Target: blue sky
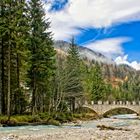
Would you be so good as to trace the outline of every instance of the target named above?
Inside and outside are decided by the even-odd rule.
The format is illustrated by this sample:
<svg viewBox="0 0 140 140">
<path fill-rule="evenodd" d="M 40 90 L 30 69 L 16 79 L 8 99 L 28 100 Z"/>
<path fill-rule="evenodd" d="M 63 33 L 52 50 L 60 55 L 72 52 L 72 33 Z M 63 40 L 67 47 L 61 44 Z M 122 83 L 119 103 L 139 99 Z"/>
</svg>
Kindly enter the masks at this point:
<svg viewBox="0 0 140 140">
<path fill-rule="evenodd" d="M 51 30 L 53 31 L 55 40 L 61 40 L 70 41 L 71 36 L 75 35 L 76 43 L 78 44 L 102 53 L 108 57 L 114 59 L 118 65 L 122 63 L 127 64 L 140 71 L 140 0 L 47 0 L 48 3 L 45 6 L 47 19 L 49 17 L 52 23 L 52 27 Z"/>
</svg>

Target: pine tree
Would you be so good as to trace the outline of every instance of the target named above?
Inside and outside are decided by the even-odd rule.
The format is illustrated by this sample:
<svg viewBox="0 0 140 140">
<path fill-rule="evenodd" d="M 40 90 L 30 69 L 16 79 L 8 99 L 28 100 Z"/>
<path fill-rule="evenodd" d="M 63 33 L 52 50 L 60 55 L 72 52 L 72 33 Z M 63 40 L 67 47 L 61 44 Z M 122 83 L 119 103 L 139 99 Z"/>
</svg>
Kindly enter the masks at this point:
<svg viewBox="0 0 140 140">
<path fill-rule="evenodd" d="M 5 101 L 6 103 L 5 99 L 7 92 L 7 88 L 5 88 L 5 81 L 7 81 L 5 77 L 5 63 L 4 63 L 6 58 L 5 56 L 6 52 L 6 48 L 5 46 L 7 42 L 6 28 L 8 27 L 7 25 L 7 21 L 5 13 L 6 9 L 5 11 L 6 5 L 5 7 L 6 2 L 7 1 L 3 0 L 0 3 L 0 15 L 1 13 L 0 20 L 0 40 L 1 56 L 1 68 L 0 66 L 1 70 L 1 111 L 2 113 L 6 113 L 6 105 Z"/>
<path fill-rule="evenodd" d="M 103 80 L 102 75 L 101 69 L 99 65 L 100 64 L 96 64 L 96 65 L 97 66 L 93 67 L 92 74 L 93 74 L 92 79 L 92 87 L 90 88 L 92 88 L 91 92 L 92 100 L 96 101 L 100 100 L 104 97 L 105 89 L 105 84 Z"/>
<path fill-rule="evenodd" d="M 26 33 L 28 32 L 28 28 L 26 28 L 27 22 L 24 17 L 26 17 L 25 5 L 25 1 L 24 0 L 18 1 L 20 0 L 12 1 L 14 0 L 9 1 L 3 0 L 1 2 L 1 14 L 0 29 L 1 49 L 1 70 L 2 76 L 1 75 L 2 86 L 2 111 L 4 115 L 7 112 L 8 115 L 15 112 L 13 111 L 16 110 L 18 98 L 20 98 L 20 95 L 16 93 L 20 87 L 20 78 L 19 80 L 21 68 L 19 68 L 20 66 L 16 63 L 19 62 L 24 59 L 19 57 L 22 55 L 18 53 L 21 52 L 25 52 Z M 18 56 L 18 60 L 17 57 L 17 55 Z"/>
<path fill-rule="evenodd" d="M 81 96 L 83 91 L 82 83 L 81 78 L 80 63 L 81 63 L 80 60 L 78 49 L 74 43 L 74 38 L 72 38 L 71 45 L 69 49 L 67 58 L 66 63 L 66 69 L 67 81 L 65 87 L 66 98 L 67 97 L 68 97 L 71 103 L 71 109 L 73 112 L 75 108 L 74 104 L 75 106 L 75 98 Z"/>
<path fill-rule="evenodd" d="M 2 2 L 1 0 L 1 7 L 2 5 L 1 12 L 1 16 L 2 14 L 1 18 L 2 18 L 0 29 L 2 49 L 2 97 L 5 97 L 3 98 L 2 99 L 4 103 L 1 104 L 5 104 L 5 98 L 7 95 L 7 101 L 6 99 L 7 105 L 7 114 L 10 118 L 10 104 L 11 100 L 10 102 L 11 88 L 11 66 L 10 68 L 11 60 L 11 55 L 12 39 L 12 35 L 13 25 L 13 21 L 11 24 L 12 18 L 12 7 L 11 9 L 12 5 L 12 1 L 7 1 L 3 0 Z M 6 68 L 7 72 L 5 72 L 4 64 L 6 60 L 3 60 L 6 58 L 5 56 L 7 53 L 7 62 Z M 6 86 L 7 88 L 7 94 L 3 93 L 4 91 L 4 87 Z M 7 79 L 5 84 L 4 80 L 4 75 L 7 74 Z"/>
<path fill-rule="evenodd" d="M 14 13 L 14 17 L 13 18 L 15 22 L 15 31 L 13 39 L 14 39 L 14 46 L 12 50 L 12 56 L 13 60 L 11 66 L 12 66 L 11 71 L 12 69 L 12 81 L 16 80 L 15 81 L 15 85 L 11 88 L 13 89 L 12 98 L 13 106 L 12 104 L 13 111 L 15 114 L 20 113 L 22 112 L 23 104 L 21 103 L 25 102 L 25 96 L 27 96 L 23 94 L 23 90 L 22 85 L 25 85 L 26 77 L 26 72 L 28 68 L 27 63 L 28 65 L 27 61 L 29 60 L 28 57 L 29 52 L 27 47 L 29 34 L 29 28 L 30 30 L 29 24 L 30 20 L 28 14 L 28 8 L 27 4 L 25 0 L 16 0 L 13 9 Z"/>
<path fill-rule="evenodd" d="M 54 72 L 54 68 L 55 58 L 54 60 L 55 53 L 54 49 L 52 46 L 53 42 L 52 41 L 52 33 L 47 30 L 50 28 L 50 23 L 47 19 L 46 21 L 45 18 L 44 9 L 43 11 L 41 0 L 31 0 L 30 3 L 31 23 L 31 37 L 30 42 L 31 60 L 31 67 L 29 71 L 30 84 L 32 91 L 32 113 L 34 114 L 40 111 L 40 105 L 44 105 L 47 104 L 45 99 L 46 99 L 50 98 L 48 97 L 50 93 L 50 89 L 49 89 L 51 77 L 53 76 Z"/>
</svg>

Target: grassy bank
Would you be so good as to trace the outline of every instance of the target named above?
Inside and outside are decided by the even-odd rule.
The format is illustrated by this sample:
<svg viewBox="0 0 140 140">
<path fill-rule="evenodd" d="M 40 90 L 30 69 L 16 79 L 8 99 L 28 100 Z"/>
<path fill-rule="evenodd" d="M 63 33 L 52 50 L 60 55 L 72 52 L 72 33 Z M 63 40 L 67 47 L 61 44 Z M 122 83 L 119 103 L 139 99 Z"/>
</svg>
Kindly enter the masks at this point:
<svg viewBox="0 0 140 140">
<path fill-rule="evenodd" d="M 79 120 L 83 121 L 95 119 L 97 117 L 92 113 L 76 113 L 78 114 L 74 113 L 76 114 L 66 113 L 55 113 L 51 115 L 49 115 L 46 113 L 41 113 L 37 115 L 16 115 L 11 116 L 9 121 L 8 122 L 8 117 L 6 116 L 0 116 L 0 122 L 1 126 L 15 126 L 32 125 L 42 125 L 40 124 L 47 125 L 58 125 L 56 126 L 63 124 L 61 123 L 76 122 Z"/>
</svg>

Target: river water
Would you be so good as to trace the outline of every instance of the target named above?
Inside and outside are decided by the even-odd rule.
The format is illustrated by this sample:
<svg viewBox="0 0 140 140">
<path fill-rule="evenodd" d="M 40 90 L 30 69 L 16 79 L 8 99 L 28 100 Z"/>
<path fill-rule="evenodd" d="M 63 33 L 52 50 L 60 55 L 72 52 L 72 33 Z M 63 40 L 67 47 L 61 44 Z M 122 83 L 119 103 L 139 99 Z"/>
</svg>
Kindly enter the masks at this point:
<svg viewBox="0 0 140 140">
<path fill-rule="evenodd" d="M 66 124 L 61 126 L 47 125 L 30 126 L 26 126 L 10 127 L 0 127 L 0 133 L 16 132 L 20 132 L 20 131 L 24 132 L 25 131 L 29 132 L 33 132 L 45 130 L 51 130 L 49 131 L 56 129 L 61 128 L 59 129 L 64 128 L 82 128 L 80 127 L 85 128 L 96 128 L 97 125 L 102 124 L 102 122 L 105 122 L 109 124 L 109 126 L 117 127 L 122 126 L 128 126 L 132 124 L 133 123 L 140 123 L 140 120 L 139 120 L 137 115 L 135 114 L 124 114 L 122 115 L 116 115 L 112 116 L 109 118 L 105 118 L 98 120 L 94 120 L 82 122 L 80 122 L 77 124 L 76 125 L 71 123 L 72 124 Z"/>
<path fill-rule="evenodd" d="M 118 115 L 112 116 L 109 118 L 104 118 L 99 120 L 95 120 L 82 122 L 79 121 L 79 123 L 75 125 L 76 124 L 71 123 L 69 124 L 65 124 L 61 126 L 46 125 L 30 126 L 11 127 L 0 127 L 0 136 L 6 136 L 10 135 L 11 134 L 15 134 L 20 136 L 21 135 L 35 135 L 35 134 L 39 135 L 42 133 L 46 134 L 46 131 L 49 135 L 53 135 L 53 133 L 57 132 L 61 134 L 62 132 L 60 131 L 67 131 L 65 132 L 72 130 L 73 133 L 80 133 L 81 129 L 83 134 L 85 129 L 85 131 L 89 130 L 93 130 L 94 132 L 94 129 L 97 130 L 97 125 L 104 125 L 121 128 L 131 128 L 131 126 L 138 125 L 140 126 L 140 121 L 137 115 L 135 114 L 124 114 L 122 115 Z M 6 137 L 0 138 L 0 140 L 11 140 Z M 37 140 L 42 140 L 40 139 L 34 139 Z M 51 139 L 53 140 L 53 139 L 55 140 L 56 138 Z M 70 134 L 68 135 L 71 135 L 71 131 Z M 57 138 L 58 140 L 59 138 L 59 137 Z M 138 139 L 139 140 L 140 140 L 140 138 Z M 15 140 L 14 138 L 13 140 Z"/>
</svg>

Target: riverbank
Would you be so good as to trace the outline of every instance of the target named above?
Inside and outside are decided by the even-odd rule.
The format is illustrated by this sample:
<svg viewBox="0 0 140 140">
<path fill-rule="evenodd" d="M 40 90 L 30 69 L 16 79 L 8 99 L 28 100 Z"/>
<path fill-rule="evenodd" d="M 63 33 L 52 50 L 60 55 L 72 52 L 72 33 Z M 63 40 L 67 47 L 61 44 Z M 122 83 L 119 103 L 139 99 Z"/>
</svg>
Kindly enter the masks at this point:
<svg viewBox="0 0 140 140">
<path fill-rule="evenodd" d="M 53 115 L 49 115 L 45 113 L 40 113 L 42 114 L 34 115 L 19 115 L 11 116 L 9 121 L 7 116 L 0 116 L 0 126 L 6 127 L 11 126 L 23 126 L 30 125 L 34 126 L 39 125 L 54 125 L 59 126 L 64 123 L 69 123 L 71 122 L 77 124 L 77 122 L 82 121 L 86 121 L 95 119 L 98 117 L 95 114 L 91 113 L 85 113 L 75 114 L 71 114 L 61 113 Z"/>
<path fill-rule="evenodd" d="M 36 127 L 28 128 L 24 128 L 22 127 L 17 130 L 9 131 L 4 132 L 0 131 L 0 140 L 12 140 L 10 139 L 17 140 L 140 140 L 140 120 L 131 120 L 111 119 L 106 119 L 97 120 L 85 122 L 82 122 L 82 127 L 78 127 L 70 126 L 72 127 L 64 126 L 60 127 L 40 128 Z M 97 128 L 98 125 L 110 126 L 116 128 L 120 128 L 122 129 L 106 130 L 100 130 L 100 128 Z"/>
</svg>

